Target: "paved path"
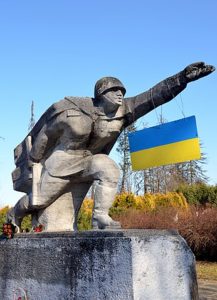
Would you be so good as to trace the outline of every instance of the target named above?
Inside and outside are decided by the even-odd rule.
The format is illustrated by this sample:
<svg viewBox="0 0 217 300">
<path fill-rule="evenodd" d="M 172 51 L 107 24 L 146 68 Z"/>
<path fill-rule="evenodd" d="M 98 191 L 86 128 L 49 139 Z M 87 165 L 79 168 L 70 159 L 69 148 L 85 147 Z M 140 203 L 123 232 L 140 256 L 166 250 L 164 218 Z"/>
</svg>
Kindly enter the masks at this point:
<svg viewBox="0 0 217 300">
<path fill-rule="evenodd" d="M 198 280 L 199 294 L 199 299 L 202 300 L 217 300 L 217 281 L 203 280 Z"/>
</svg>

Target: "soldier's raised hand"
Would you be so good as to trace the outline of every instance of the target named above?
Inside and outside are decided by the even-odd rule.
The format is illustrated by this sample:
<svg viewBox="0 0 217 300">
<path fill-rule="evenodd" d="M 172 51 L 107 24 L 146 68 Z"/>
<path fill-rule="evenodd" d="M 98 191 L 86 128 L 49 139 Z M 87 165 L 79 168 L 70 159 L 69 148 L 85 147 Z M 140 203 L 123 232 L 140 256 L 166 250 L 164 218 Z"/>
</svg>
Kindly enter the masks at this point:
<svg viewBox="0 0 217 300">
<path fill-rule="evenodd" d="M 203 62 L 198 62 L 191 64 L 184 69 L 184 73 L 188 83 L 189 82 L 196 80 L 205 76 L 206 76 L 214 71 L 215 71 L 215 67 L 211 65 L 207 65 Z"/>
</svg>

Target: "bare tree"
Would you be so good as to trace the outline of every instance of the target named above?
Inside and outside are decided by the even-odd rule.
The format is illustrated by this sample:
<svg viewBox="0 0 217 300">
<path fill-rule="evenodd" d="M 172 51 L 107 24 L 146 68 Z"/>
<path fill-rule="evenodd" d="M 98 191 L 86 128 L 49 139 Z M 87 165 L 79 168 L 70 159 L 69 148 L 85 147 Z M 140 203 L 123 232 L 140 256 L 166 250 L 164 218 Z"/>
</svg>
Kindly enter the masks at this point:
<svg viewBox="0 0 217 300">
<path fill-rule="evenodd" d="M 116 149 L 120 156 L 121 160 L 119 164 L 121 171 L 121 175 L 120 188 L 119 187 L 120 192 L 128 192 L 132 191 L 132 180 L 133 182 L 132 175 L 131 167 L 130 152 L 128 138 L 128 133 L 136 130 L 134 122 L 133 124 L 126 128 L 121 134 L 117 142 L 117 149 Z"/>
<path fill-rule="evenodd" d="M 34 101 L 32 101 L 31 106 L 31 115 L 29 124 L 28 128 L 28 132 L 29 131 L 33 128 L 35 124 L 34 111 Z"/>
</svg>

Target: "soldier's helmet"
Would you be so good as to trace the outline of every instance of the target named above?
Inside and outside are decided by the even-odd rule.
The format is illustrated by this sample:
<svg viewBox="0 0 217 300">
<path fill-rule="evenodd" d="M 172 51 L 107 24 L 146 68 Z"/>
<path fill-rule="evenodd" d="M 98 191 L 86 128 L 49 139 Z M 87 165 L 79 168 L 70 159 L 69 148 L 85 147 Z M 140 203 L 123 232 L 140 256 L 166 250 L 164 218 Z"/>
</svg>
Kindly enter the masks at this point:
<svg viewBox="0 0 217 300">
<path fill-rule="evenodd" d="M 101 95 L 105 92 L 113 88 L 119 88 L 123 93 L 124 96 L 126 92 L 126 90 L 124 86 L 120 80 L 114 77 L 104 77 L 102 78 L 96 82 L 95 87 L 94 94 L 95 98 L 99 97 Z"/>
</svg>

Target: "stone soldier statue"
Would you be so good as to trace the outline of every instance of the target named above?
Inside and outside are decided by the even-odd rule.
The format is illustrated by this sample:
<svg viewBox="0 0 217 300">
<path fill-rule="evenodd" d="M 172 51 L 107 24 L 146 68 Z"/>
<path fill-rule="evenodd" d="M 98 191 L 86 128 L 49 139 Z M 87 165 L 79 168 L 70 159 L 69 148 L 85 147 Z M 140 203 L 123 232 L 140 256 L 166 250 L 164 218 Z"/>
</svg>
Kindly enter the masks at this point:
<svg viewBox="0 0 217 300">
<path fill-rule="evenodd" d="M 22 169 L 22 151 L 17 149 L 18 154 L 14 153 L 18 168 L 13 175 L 15 189 L 28 193 L 20 199 L 8 215 L 8 221 L 19 227 L 24 216 L 30 213 L 32 214 L 52 204 L 58 197 L 67 192 L 73 191 L 72 195 L 75 213 L 77 215 L 83 200 L 93 182 L 95 183 L 94 209 L 92 221 L 93 229 L 120 228 L 120 224 L 112 219 L 108 214 L 109 209 L 115 197 L 119 174 L 119 169 L 116 164 L 108 155 L 123 129 L 155 108 L 171 100 L 185 88 L 189 82 L 196 80 L 213 72 L 215 68 L 202 62 L 189 65 L 181 72 L 162 81 L 149 90 L 136 96 L 124 99 L 126 90 L 121 81 L 113 77 L 105 77 L 96 82 L 94 98 L 87 98 L 67 97 L 51 106 L 44 114 L 35 126 L 25 142 L 26 152 L 25 158 L 32 167 L 40 165 L 41 169 L 38 176 L 37 192 L 33 192 L 31 186 L 26 183 L 25 173 Z M 28 146 L 28 138 L 31 138 L 30 146 Z"/>
</svg>

